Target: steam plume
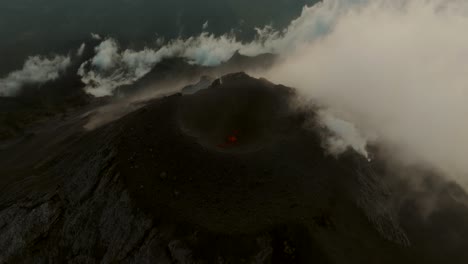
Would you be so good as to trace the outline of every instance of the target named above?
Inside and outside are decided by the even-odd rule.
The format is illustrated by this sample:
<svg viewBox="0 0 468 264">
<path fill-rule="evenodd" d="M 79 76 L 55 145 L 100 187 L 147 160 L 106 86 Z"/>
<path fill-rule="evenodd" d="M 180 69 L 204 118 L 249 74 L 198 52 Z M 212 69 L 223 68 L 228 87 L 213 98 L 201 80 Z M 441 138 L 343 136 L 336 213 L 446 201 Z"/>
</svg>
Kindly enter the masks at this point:
<svg viewBox="0 0 468 264">
<path fill-rule="evenodd" d="M 364 137 L 392 148 L 393 158 L 408 164 L 422 164 L 437 171 L 466 186 L 468 171 L 466 160 L 468 153 L 468 124 L 465 120 L 468 113 L 467 97 L 468 93 L 468 36 L 464 33 L 468 27 L 468 3 L 464 1 L 423 0 L 399 1 L 351 1 L 329 0 L 307 10 L 315 17 L 328 17 L 324 32 L 317 40 L 298 44 L 284 56 L 284 61 L 265 75 L 272 80 L 298 88 L 301 96 L 319 102 L 340 118 L 355 125 Z M 296 39 L 292 25 L 285 34 L 291 39 Z M 302 17 L 291 25 L 307 18 Z"/>
</svg>

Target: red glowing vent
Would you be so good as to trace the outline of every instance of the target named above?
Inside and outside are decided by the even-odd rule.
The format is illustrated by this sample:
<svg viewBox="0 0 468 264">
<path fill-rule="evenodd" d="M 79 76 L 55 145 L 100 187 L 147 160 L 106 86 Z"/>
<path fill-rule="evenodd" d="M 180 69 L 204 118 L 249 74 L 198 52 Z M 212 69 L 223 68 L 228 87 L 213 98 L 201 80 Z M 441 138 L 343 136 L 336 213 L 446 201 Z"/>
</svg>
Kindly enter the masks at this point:
<svg viewBox="0 0 468 264">
<path fill-rule="evenodd" d="M 237 144 L 239 139 L 238 134 L 239 136 L 239 132 L 238 130 L 234 130 L 232 134 L 227 136 L 224 143 L 218 144 L 218 147 L 222 148 L 226 148 L 231 147 Z"/>
</svg>

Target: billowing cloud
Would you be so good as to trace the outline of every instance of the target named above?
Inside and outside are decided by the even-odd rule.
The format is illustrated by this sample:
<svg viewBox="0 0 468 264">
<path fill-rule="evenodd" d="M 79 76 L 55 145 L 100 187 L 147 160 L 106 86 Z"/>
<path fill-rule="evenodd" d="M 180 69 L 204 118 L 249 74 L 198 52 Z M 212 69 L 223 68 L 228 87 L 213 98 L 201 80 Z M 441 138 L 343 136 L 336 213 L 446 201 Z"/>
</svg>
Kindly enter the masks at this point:
<svg viewBox="0 0 468 264">
<path fill-rule="evenodd" d="M 282 31 L 276 31 L 271 27 L 257 28 L 257 36 L 253 41 L 245 43 L 238 40 L 234 34 L 229 33 L 219 36 L 204 32 L 197 36 L 186 39 L 179 39 L 173 40 L 159 47 L 152 48 L 148 47 L 140 51 L 128 50 L 120 51 L 116 40 L 106 38 L 96 49 L 96 56 L 89 62 L 85 63 L 79 73 L 87 85 L 86 92 L 96 96 L 112 95 L 114 90 L 119 86 L 133 83 L 147 73 L 155 64 L 168 57 L 179 57 L 186 58 L 190 63 L 205 66 L 216 66 L 228 60 L 237 52 L 243 55 L 253 56 L 265 53 L 288 54 L 328 33 L 338 15 L 344 12 L 344 8 L 332 1 L 326 1 L 313 7 L 305 7 L 300 17 L 292 22 L 289 27 Z M 363 1 L 352 0 L 348 2 L 358 4 Z M 317 9 L 326 10 L 328 12 L 317 12 Z M 204 23 L 203 28 L 207 29 L 208 23 Z"/>
<path fill-rule="evenodd" d="M 217 65 L 229 59 L 236 51 L 242 47 L 242 44 L 236 41 L 234 37 L 224 36 L 216 37 L 207 33 L 204 33 L 199 36 L 190 38 L 185 40 L 179 39 L 170 42 L 158 49 L 146 48 L 139 51 L 128 49 L 121 51 L 115 39 L 107 39 L 102 42 L 95 48 L 96 54 L 91 60 L 83 63 L 78 72 L 86 86 L 86 91 L 91 94 L 98 97 L 112 95 L 116 88 L 123 85 L 131 84 L 145 75 L 159 62 L 165 58 L 174 57 L 180 57 L 187 58 L 191 63 L 200 65 L 209 66 Z"/>
<path fill-rule="evenodd" d="M 116 42 L 112 39 L 107 39 L 99 44 L 95 49 L 96 51 L 96 55 L 92 58 L 91 63 L 94 66 L 104 71 L 113 68 L 118 61 L 119 57 L 118 50 L 118 46 Z"/>
<path fill-rule="evenodd" d="M 96 55 L 90 60 L 83 63 L 79 68 L 78 73 L 82 78 L 83 83 L 86 84 L 85 91 L 97 97 L 108 96 L 112 95 L 115 89 L 120 86 L 131 84 L 149 72 L 153 66 L 164 58 L 174 56 L 175 49 L 170 50 L 166 48 L 162 48 L 156 51 L 152 49 L 146 48 L 140 51 L 136 51 L 128 49 L 121 52 L 118 45 L 114 39 L 106 39 L 95 48 Z"/>
<path fill-rule="evenodd" d="M 468 124 L 465 120 L 468 113 L 468 74 L 468 37 L 465 33 L 468 26 L 468 1 L 420 0 L 398 1 L 391 0 L 361 1 L 328 0 L 305 11 L 302 17 L 295 21 L 279 43 L 295 42 L 293 49 L 285 50 L 282 63 L 264 75 L 274 81 L 298 88 L 301 97 L 314 100 L 329 109 L 335 116 L 353 124 L 362 136 L 391 148 L 391 158 L 407 164 L 422 164 L 446 175 L 464 186 L 468 186 L 468 166 L 466 160 L 468 153 Z M 299 24 L 309 24 L 311 33 L 319 33 L 320 37 L 305 42 L 307 34 Z M 317 22 L 310 24 L 307 13 L 314 14 L 309 17 Z M 297 36 L 293 31 L 299 25 Z"/>
<path fill-rule="evenodd" d="M 56 56 L 52 58 L 48 58 L 40 56 L 33 56 L 28 58 L 24 64 L 22 69 L 17 71 L 12 72 L 2 79 L 0 79 L 0 96 L 15 96 L 21 89 L 24 85 L 38 83 L 38 84 L 57 79 L 64 70 L 70 65 L 71 61 L 70 57 L 60 56 Z"/>
</svg>

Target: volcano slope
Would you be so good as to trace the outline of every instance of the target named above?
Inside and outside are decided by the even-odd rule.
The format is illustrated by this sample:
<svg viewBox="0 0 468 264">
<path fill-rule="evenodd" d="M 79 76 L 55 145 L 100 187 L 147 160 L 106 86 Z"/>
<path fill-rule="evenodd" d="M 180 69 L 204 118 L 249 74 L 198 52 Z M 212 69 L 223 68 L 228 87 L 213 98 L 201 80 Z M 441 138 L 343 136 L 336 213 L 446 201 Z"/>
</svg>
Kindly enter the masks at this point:
<svg viewBox="0 0 468 264">
<path fill-rule="evenodd" d="M 376 162 L 369 163 L 366 159 L 351 151 L 337 157 L 326 155 L 322 147 L 322 128 L 314 124 L 314 111 L 300 111 L 289 106 L 294 94 L 292 89 L 239 73 L 228 75 L 216 80 L 206 89 L 187 95 L 178 94 L 150 101 L 142 108 L 118 120 L 91 131 L 81 130 L 87 119 L 78 113 L 65 121 L 51 121 L 32 137 L 3 148 L 0 153 L 2 179 L 0 201 L 0 263 L 325 263 L 437 263 L 441 260 L 462 261 L 467 259 L 462 250 L 446 254 L 451 246 L 441 247 L 427 239 L 437 237 L 438 233 L 429 233 L 421 226 L 414 228 L 415 240 L 399 225 L 399 213 L 389 206 L 390 192 L 380 178 L 381 166 Z M 415 216 L 406 221 L 415 227 L 420 219 Z M 464 235 L 466 229 L 457 229 Z"/>
</svg>

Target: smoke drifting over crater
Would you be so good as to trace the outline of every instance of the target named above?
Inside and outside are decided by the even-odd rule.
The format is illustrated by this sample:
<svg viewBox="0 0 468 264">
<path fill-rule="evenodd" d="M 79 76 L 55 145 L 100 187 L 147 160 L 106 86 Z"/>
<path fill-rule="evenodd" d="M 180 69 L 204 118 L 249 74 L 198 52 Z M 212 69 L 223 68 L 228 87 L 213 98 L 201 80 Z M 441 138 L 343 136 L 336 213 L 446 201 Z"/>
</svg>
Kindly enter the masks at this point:
<svg viewBox="0 0 468 264">
<path fill-rule="evenodd" d="M 411 165 L 419 164 L 443 173 L 464 186 L 468 186 L 468 167 L 465 159 L 468 154 L 468 124 L 465 119 L 468 112 L 467 96 L 468 38 L 465 32 L 468 27 L 468 4 L 464 1 L 444 1 L 440 0 L 424 1 L 382 1 L 326 1 L 321 5 L 312 8 L 317 15 L 334 13 L 339 14 L 330 25 L 329 32 L 316 41 L 305 44 L 288 56 L 271 71 L 266 74 L 269 79 L 297 88 L 303 99 L 312 99 L 327 108 L 337 116 L 355 125 L 362 135 L 373 143 L 385 144 L 392 159 Z M 359 2 L 356 6 L 349 2 Z"/>
</svg>

